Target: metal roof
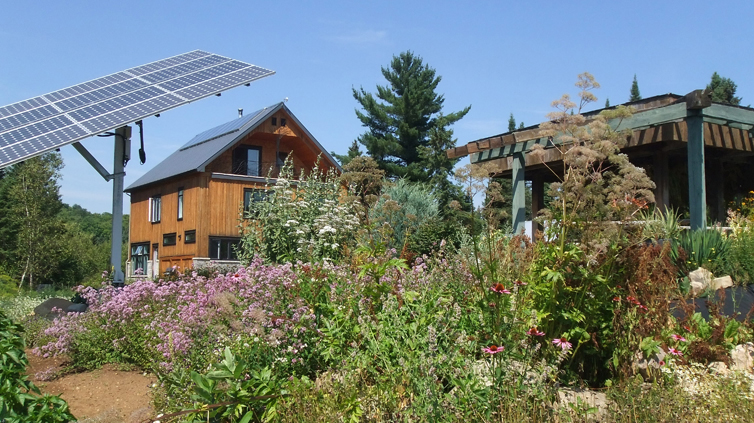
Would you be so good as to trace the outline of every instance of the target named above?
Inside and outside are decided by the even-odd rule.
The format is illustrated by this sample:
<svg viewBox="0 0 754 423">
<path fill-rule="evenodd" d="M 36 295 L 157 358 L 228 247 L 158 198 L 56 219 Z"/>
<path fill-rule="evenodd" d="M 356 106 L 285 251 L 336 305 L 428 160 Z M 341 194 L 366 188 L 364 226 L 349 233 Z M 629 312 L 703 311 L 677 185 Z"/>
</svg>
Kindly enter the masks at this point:
<svg viewBox="0 0 754 423">
<path fill-rule="evenodd" d="M 176 176 L 191 172 L 203 172 L 205 167 L 221 154 L 231 147 L 269 117 L 280 109 L 284 109 L 294 121 L 320 150 L 325 157 L 340 170 L 340 166 L 291 112 L 284 103 L 280 102 L 276 104 L 246 115 L 205 131 L 197 135 L 125 189 L 126 192 Z"/>
</svg>

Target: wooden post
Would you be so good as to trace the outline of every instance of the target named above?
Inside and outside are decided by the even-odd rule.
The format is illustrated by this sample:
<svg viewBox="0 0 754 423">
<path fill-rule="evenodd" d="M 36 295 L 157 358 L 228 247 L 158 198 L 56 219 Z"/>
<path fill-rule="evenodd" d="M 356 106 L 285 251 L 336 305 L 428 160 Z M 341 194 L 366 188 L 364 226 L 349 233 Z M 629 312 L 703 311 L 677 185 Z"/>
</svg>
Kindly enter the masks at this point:
<svg viewBox="0 0 754 423">
<path fill-rule="evenodd" d="M 512 162 L 512 220 L 514 233 L 518 235 L 525 231 L 525 177 L 524 173 L 525 163 L 525 155 L 523 152 L 513 153 Z"/>
<path fill-rule="evenodd" d="M 653 177 L 656 187 L 654 192 L 656 208 L 660 211 L 664 213 L 669 209 L 669 174 L 668 157 L 666 152 L 662 151 L 656 153 L 653 158 Z"/>
<path fill-rule="evenodd" d="M 538 212 L 544 207 L 544 182 L 541 176 L 534 176 L 532 179 L 532 205 L 531 209 L 533 222 L 532 225 L 532 240 L 536 240 L 536 236 L 537 232 L 542 230 L 542 226 L 534 220 L 538 216 Z"/>
<path fill-rule="evenodd" d="M 704 143 L 704 132 L 702 112 L 700 109 L 691 109 L 687 111 L 686 123 L 688 130 L 687 156 L 688 162 L 689 205 L 692 230 L 701 229 L 706 229 L 707 225 L 706 220 L 706 199 L 705 176 Z"/>
</svg>

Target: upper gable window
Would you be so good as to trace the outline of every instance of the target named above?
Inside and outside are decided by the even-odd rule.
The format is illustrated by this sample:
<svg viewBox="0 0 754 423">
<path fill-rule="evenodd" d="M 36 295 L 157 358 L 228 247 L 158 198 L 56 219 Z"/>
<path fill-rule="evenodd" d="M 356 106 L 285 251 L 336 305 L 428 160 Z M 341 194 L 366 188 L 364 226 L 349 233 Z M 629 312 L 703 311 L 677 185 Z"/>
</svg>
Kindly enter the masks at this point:
<svg viewBox="0 0 754 423">
<path fill-rule="evenodd" d="M 232 174 L 236 174 L 252 176 L 261 176 L 261 147 L 243 146 L 238 146 L 233 152 Z"/>
</svg>

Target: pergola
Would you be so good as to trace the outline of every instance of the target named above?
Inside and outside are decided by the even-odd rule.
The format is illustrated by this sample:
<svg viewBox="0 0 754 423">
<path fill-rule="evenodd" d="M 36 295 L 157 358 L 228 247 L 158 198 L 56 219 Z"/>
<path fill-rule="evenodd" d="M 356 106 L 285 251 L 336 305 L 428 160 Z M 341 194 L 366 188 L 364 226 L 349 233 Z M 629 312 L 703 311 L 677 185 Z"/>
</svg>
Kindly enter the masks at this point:
<svg viewBox="0 0 754 423">
<path fill-rule="evenodd" d="M 637 110 L 630 118 L 621 120 L 615 119 L 608 122 L 613 128 L 631 130 L 621 151 L 636 165 L 645 168 L 656 185 L 655 195 L 657 207 L 661 209 L 688 207 L 692 229 L 707 228 L 707 208 L 715 221 L 724 221 L 727 201 L 754 188 L 754 109 L 711 102 L 708 92 L 697 90 L 684 96 L 669 94 L 657 96 L 625 104 Z M 446 151 L 448 158 L 457 158 L 469 155 L 472 164 L 494 163 L 494 177 L 509 177 L 513 180 L 512 205 L 513 227 L 517 234 L 523 230 L 525 218 L 525 181 L 532 181 L 532 216 L 543 207 L 544 183 L 557 181 L 557 177 L 551 169 L 562 169 L 563 154 L 555 147 L 559 142 L 558 136 L 546 137 L 539 125 L 532 127 L 485 138 Z M 544 154 L 531 154 L 532 147 L 538 144 L 544 148 Z M 597 110 L 584 114 L 588 121 L 603 110 Z"/>
</svg>

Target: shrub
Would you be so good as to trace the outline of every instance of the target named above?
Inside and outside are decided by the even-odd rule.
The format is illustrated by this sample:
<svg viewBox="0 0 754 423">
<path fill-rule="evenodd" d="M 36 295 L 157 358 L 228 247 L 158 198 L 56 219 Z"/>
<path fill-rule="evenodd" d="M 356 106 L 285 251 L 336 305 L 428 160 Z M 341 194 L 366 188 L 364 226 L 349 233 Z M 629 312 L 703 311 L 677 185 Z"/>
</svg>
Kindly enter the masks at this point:
<svg viewBox="0 0 754 423">
<path fill-rule="evenodd" d="M 377 202 L 369 211 L 369 218 L 373 225 L 377 227 L 385 225 L 390 228 L 391 236 L 387 240 L 387 247 L 401 251 L 411 234 L 415 233 L 423 224 L 438 216 L 438 204 L 436 198 L 429 188 L 400 178 L 395 184 L 382 189 L 382 195 Z"/>
<path fill-rule="evenodd" d="M 729 263 L 730 258 L 729 254 L 731 242 L 718 229 L 699 229 L 695 230 L 682 232 L 679 237 L 672 244 L 671 256 L 674 262 L 683 275 L 700 267 L 703 267 L 717 275 L 723 275 L 728 273 Z M 682 252 L 685 253 L 685 262 L 681 257 Z"/>
</svg>

